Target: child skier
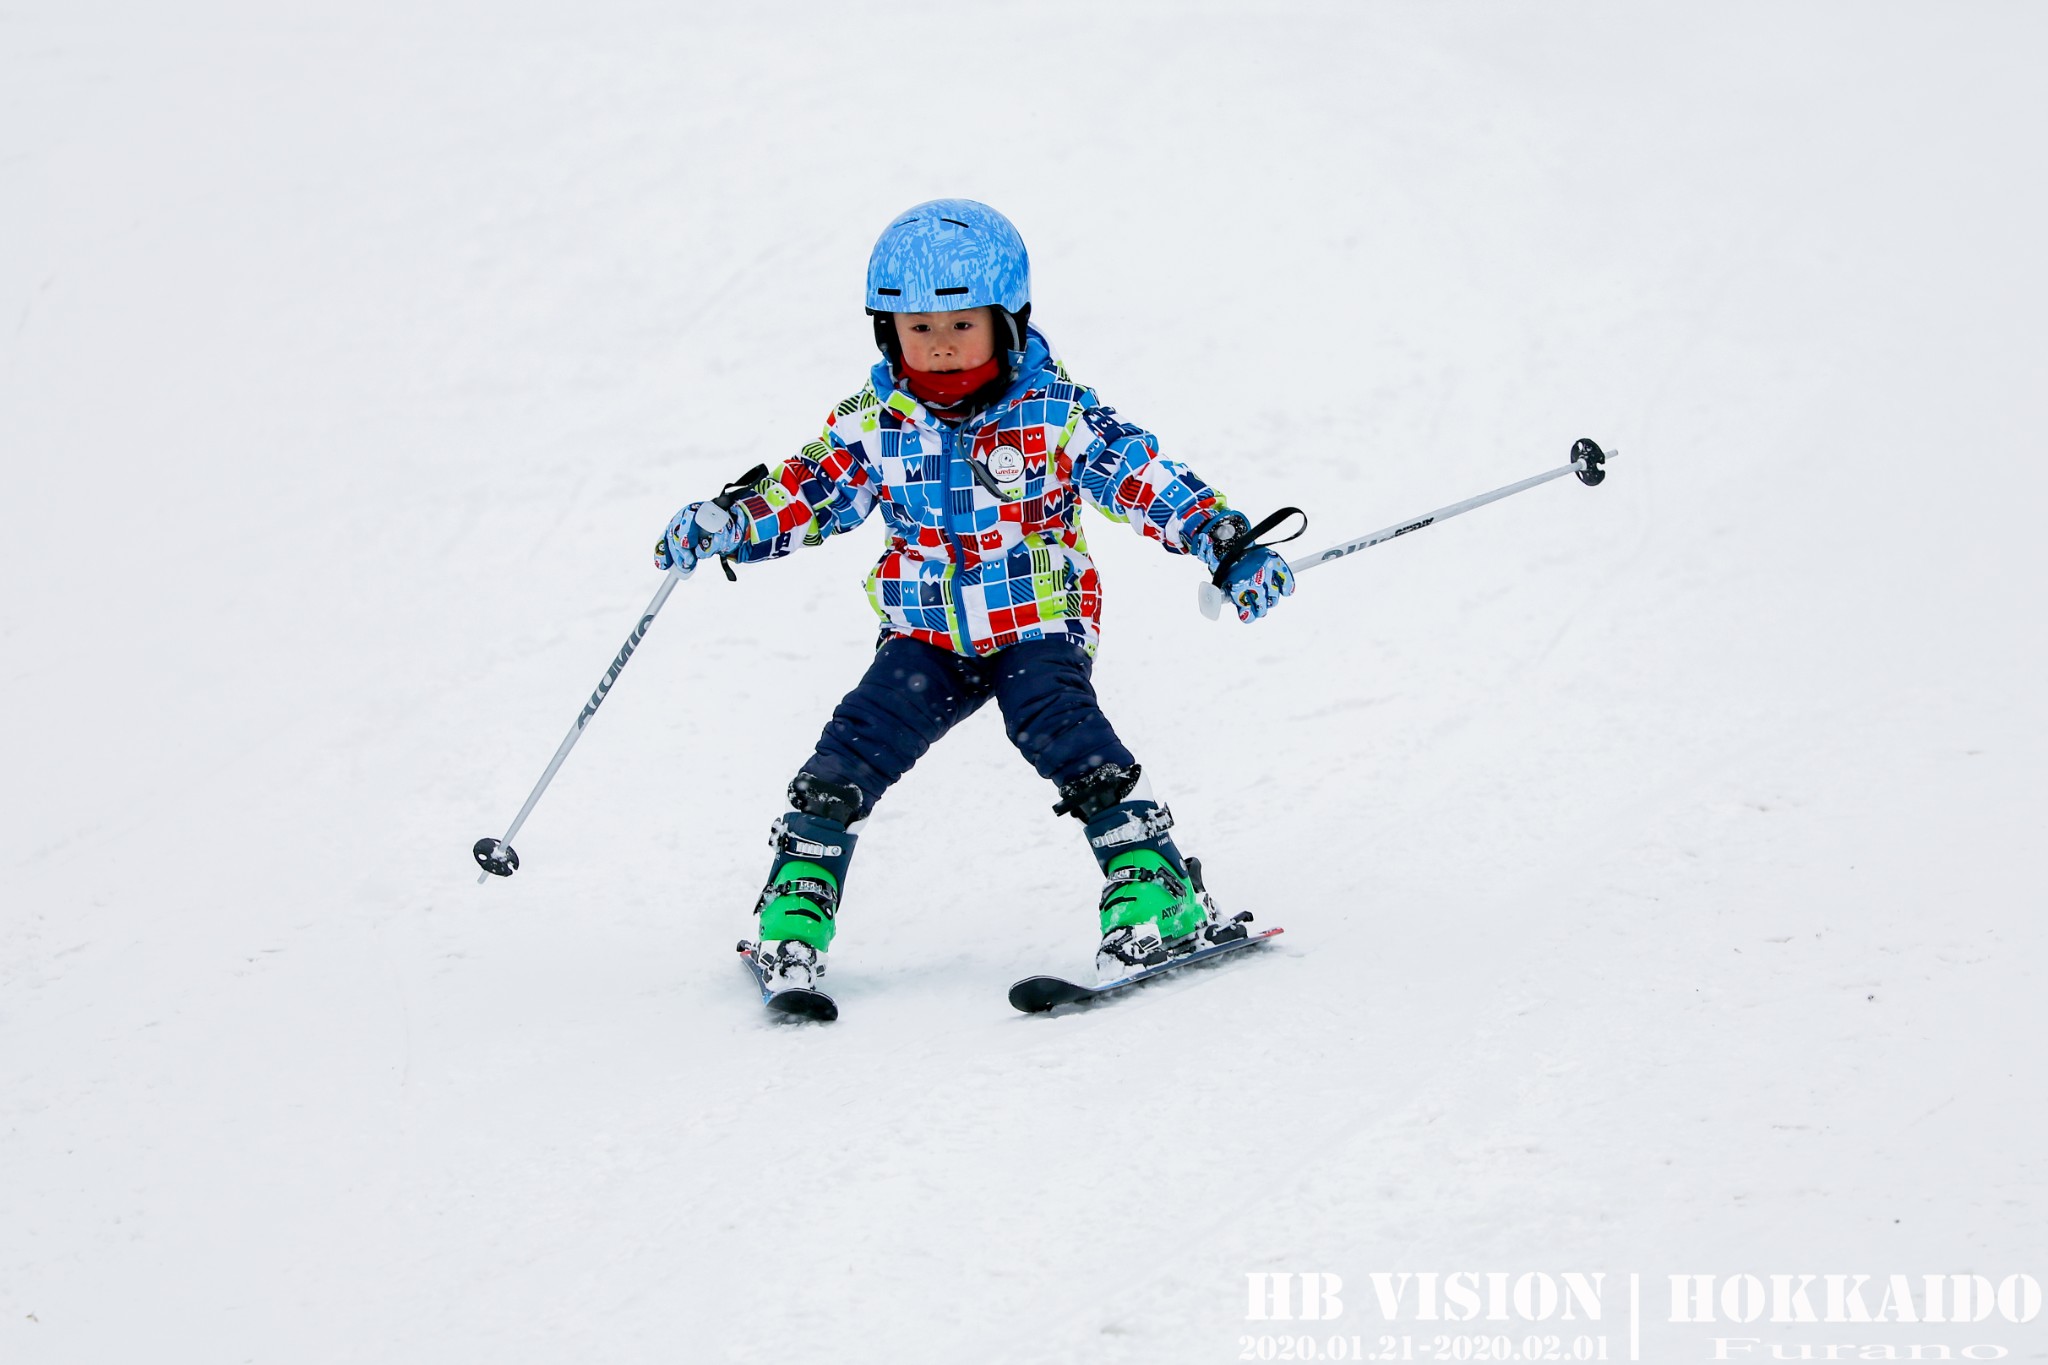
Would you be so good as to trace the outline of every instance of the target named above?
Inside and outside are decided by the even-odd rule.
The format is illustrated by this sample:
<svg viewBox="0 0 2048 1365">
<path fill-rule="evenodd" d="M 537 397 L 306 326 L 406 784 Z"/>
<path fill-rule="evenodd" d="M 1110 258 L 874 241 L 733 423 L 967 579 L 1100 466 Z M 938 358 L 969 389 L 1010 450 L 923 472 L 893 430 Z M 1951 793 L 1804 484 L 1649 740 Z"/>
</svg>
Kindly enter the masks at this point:
<svg viewBox="0 0 2048 1365">
<path fill-rule="evenodd" d="M 655 554 L 658 567 L 690 570 L 710 555 L 759 562 L 855 529 L 880 505 L 888 538 L 866 588 L 882 624 L 875 660 L 839 705 L 787 791 L 791 809 L 772 825 L 773 864 L 758 903 L 756 964 L 768 992 L 814 988 L 823 975 L 855 843 L 875 803 L 942 735 L 993 696 L 1012 742 L 1059 791 L 1054 811 L 1079 818 L 1106 880 L 1099 907 L 1098 973 L 1106 979 L 1167 960 L 1174 952 L 1245 936 L 1244 923 L 1219 918 L 1168 833 L 1174 821 L 1099 708 L 1090 678 L 1101 618 L 1098 579 L 1078 521 L 1083 501 L 1214 572 L 1244 621 L 1256 620 L 1293 589 L 1293 572 L 1275 551 L 1249 542 L 1247 519 L 1183 465 L 1160 456 L 1155 436 L 1125 422 L 1069 376 L 1030 317 L 1029 262 L 1022 238 L 1004 215 L 976 201 L 944 198 L 900 213 L 874 245 L 867 272 L 867 306 L 882 359 L 861 391 L 835 406 L 819 437 L 726 509 L 707 499 L 677 512 Z"/>
</svg>

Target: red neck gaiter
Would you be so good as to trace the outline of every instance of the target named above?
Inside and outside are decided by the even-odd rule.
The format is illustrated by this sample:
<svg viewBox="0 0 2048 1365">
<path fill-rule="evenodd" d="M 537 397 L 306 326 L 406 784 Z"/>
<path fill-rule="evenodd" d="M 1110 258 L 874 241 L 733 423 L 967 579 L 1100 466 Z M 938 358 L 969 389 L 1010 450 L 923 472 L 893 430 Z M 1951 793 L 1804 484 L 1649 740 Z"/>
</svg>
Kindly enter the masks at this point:
<svg viewBox="0 0 2048 1365">
<path fill-rule="evenodd" d="M 927 372 L 911 369 L 906 362 L 900 367 L 904 385 L 922 404 L 938 407 L 950 407 L 995 379 L 998 373 L 998 360 L 992 356 L 987 362 L 971 369 L 948 372 Z"/>
</svg>

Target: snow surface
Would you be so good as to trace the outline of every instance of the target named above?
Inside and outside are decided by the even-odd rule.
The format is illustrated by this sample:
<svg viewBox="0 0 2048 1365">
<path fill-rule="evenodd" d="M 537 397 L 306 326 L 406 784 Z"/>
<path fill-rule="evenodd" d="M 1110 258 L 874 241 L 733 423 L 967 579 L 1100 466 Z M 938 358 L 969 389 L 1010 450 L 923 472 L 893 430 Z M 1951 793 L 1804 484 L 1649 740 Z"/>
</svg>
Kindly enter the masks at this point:
<svg viewBox="0 0 2048 1365">
<path fill-rule="evenodd" d="M 0 10 L 0 689 L 10 721 L 0 833 L 0 1361 L 1220 1361 L 1239 1358 L 1248 1271 L 1331 1271 L 1349 1284 L 1346 1331 L 1372 1333 L 1371 1271 L 1641 1272 L 1802 1272 L 2048 1274 L 2044 1194 L 2042 431 L 2048 430 L 2047 11 L 2030 5 L 1263 5 L 70 3 Z M 871 533 L 677 593 L 520 840 L 521 875 L 477 888 L 468 845 L 502 828 L 656 584 L 648 548 L 672 508 L 805 441 L 872 359 L 858 292 L 868 243 L 895 208 L 942 193 L 999 204 L 1033 244 L 1039 318 L 1077 373 L 1248 509 L 1304 505 L 1322 545 L 1556 465 L 1581 434 L 1625 450 L 1598 491 L 1565 480 L 1326 569 L 1258 626 L 1203 621 L 1189 565 L 1090 515 L 1109 598 L 1099 689 L 1227 903 L 1289 930 L 1269 952 L 1078 1015 L 1019 1017 L 1002 997 L 1021 974 L 1087 967 L 1094 864 L 989 716 L 953 735 L 884 804 L 864 838 L 832 970 L 844 1017 L 824 1029 L 766 1021 L 735 961 L 785 783 L 869 651 Z M 1703 1339 L 1651 1321 L 1646 1359 L 1700 1359 Z M 1991 1322 L 1978 1336 L 2039 1359 L 2048 1329 Z"/>
</svg>

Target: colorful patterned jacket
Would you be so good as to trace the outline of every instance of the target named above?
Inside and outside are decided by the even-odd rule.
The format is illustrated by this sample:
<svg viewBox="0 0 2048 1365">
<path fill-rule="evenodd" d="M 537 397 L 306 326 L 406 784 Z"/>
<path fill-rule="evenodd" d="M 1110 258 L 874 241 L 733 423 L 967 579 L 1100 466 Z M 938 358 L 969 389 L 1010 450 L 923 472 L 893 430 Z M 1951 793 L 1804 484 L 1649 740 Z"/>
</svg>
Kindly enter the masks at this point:
<svg viewBox="0 0 2048 1365">
<path fill-rule="evenodd" d="M 1083 500 L 1177 554 L 1191 553 L 1187 537 L 1227 503 L 1185 466 L 1160 456 L 1155 436 L 1120 420 L 1091 390 L 1072 381 L 1041 334 L 1031 329 L 1018 375 L 1002 399 L 960 424 L 938 421 L 878 363 L 863 390 L 835 407 L 820 435 L 738 502 L 751 518 L 747 540 L 733 556 L 744 563 L 775 558 L 860 526 L 879 503 L 887 524 L 887 543 L 866 584 L 885 635 L 903 635 L 962 654 L 987 655 L 1019 641 L 1066 637 L 1093 653 L 1099 638 L 1102 595 L 1077 516 Z"/>
</svg>

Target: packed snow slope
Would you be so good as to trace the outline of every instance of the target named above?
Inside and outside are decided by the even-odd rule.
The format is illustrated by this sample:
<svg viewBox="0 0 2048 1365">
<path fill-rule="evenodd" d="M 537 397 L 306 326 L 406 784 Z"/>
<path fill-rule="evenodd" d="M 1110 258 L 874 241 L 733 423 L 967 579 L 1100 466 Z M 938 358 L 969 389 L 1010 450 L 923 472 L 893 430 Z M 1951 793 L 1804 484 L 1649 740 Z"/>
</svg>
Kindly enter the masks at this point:
<svg viewBox="0 0 2048 1365">
<path fill-rule="evenodd" d="M 1545 6 L 91 3 L 0 11 L 0 693 L 9 721 L 0 830 L 0 1358 L 10 1362 L 453 1361 L 1219 1362 L 1239 1358 L 1248 1271 L 1330 1271 L 1351 1284 L 1343 1330 L 1373 1334 L 1372 1271 L 1604 1271 L 1614 1357 L 1626 1275 L 1806 1271 L 2044 1274 L 2043 591 L 2048 16 L 2037 6 Z M 869 242 L 898 207 L 946 193 L 999 205 L 1032 244 L 1039 320 L 1077 374 L 1251 512 L 1301 504 L 1318 547 L 1556 465 L 1582 434 L 1622 448 L 1603 488 L 1563 481 L 1315 572 L 1267 622 L 1203 621 L 1193 567 L 1089 513 L 1109 596 L 1098 688 L 1226 902 L 1288 929 L 1274 949 L 1092 1011 L 1026 1019 L 1003 1002 L 1017 976 L 1087 969 L 1097 877 L 1077 830 L 984 714 L 940 746 L 880 808 L 863 841 L 833 960 L 836 1026 L 770 1024 L 735 963 L 786 782 L 870 651 L 872 527 L 778 563 L 679 589 L 521 838 L 519 876 L 478 888 L 468 846 L 504 826 L 657 583 L 648 551 L 673 508 L 806 441 L 873 360 L 859 289 Z M 1993 1321 L 1978 1337 L 2039 1357 L 2048 1331 Z M 1700 1358 L 1655 1320 L 1650 1359 Z"/>
</svg>

